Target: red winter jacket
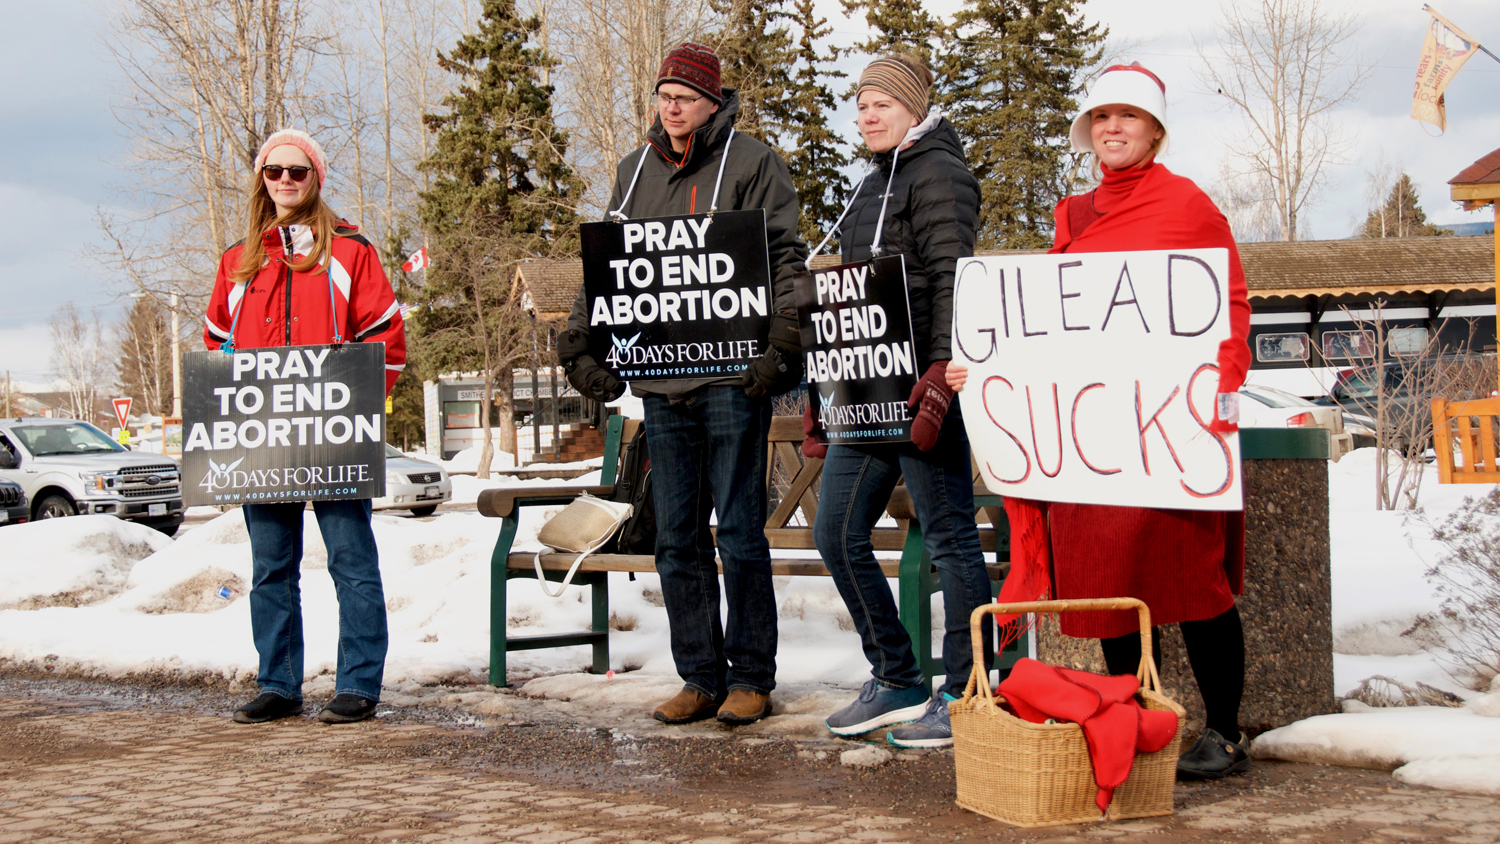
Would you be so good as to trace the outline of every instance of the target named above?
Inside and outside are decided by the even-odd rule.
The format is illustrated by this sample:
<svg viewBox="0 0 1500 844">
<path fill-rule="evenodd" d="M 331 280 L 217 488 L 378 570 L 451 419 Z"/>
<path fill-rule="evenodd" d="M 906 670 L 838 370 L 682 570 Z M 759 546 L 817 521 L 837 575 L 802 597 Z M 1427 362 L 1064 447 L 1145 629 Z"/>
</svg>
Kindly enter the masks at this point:
<svg viewBox="0 0 1500 844">
<path fill-rule="evenodd" d="M 404 324 L 400 309 L 375 248 L 350 225 L 341 223 L 338 230 L 349 234 L 332 239 L 330 267 L 295 273 L 285 258 L 289 251 L 295 261 L 313 250 L 314 230 L 304 225 L 271 228 L 262 237 L 268 261 L 248 283 L 233 284 L 229 279 L 242 258 L 243 241 L 227 250 L 222 257 L 205 319 L 204 341 L 209 350 L 217 350 L 233 334 L 234 349 L 333 343 L 337 333 L 344 342 L 385 342 L 386 390 L 388 395 L 406 362 Z"/>
</svg>

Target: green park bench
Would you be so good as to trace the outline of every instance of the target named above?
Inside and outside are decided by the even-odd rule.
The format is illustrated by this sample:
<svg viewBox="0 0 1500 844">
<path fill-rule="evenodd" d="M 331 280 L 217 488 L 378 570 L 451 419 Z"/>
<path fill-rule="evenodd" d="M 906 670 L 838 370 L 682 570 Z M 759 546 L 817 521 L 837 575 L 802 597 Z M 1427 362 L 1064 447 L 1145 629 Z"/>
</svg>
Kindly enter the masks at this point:
<svg viewBox="0 0 1500 844">
<path fill-rule="evenodd" d="M 652 555 L 596 554 L 584 559 L 571 583 L 591 589 L 592 617 L 590 629 L 567 633 L 515 636 L 507 628 L 507 583 L 512 577 L 535 578 L 534 553 L 513 551 L 521 507 L 563 505 L 585 492 L 598 497 L 611 496 L 624 451 L 641 422 L 614 416 L 608 418 L 600 486 L 534 486 L 484 490 L 477 503 L 481 515 L 502 519 L 491 562 L 489 683 L 499 687 L 507 684 L 507 656 L 511 651 L 587 645 L 592 647 L 592 672 L 603 673 L 609 669 L 609 574 L 613 572 L 655 573 L 655 561 Z M 800 417 L 774 417 L 769 435 L 768 490 L 777 485 L 782 490 L 764 528 L 771 548 L 773 576 L 829 576 L 822 560 L 777 552 L 815 550 L 812 533 L 817 508 L 816 485 L 824 461 L 804 458 L 799 449 L 804 436 Z M 898 522 L 896 527 L 876 527 L 871 536 L 876 551 L 901 551 L 900 560 L 880 560 L 887 577 L 899 577 L 899 615 L 915 646 L 930 691 L 932 675 L 942 673 L 941 656 L 931 648 L 931 594 L 939 589 L 937 572 L 923 544 L 905 485 L 898 486 L 886 511 Z M 986 565 L 995 594 L 1009 567 L 1009 529 L 1000 498 L 976 484 L 976 514 L 983 550 L 997 553 L 998 562 Z M 576 555 L 547 552 L 540 557 L 543 574 L 549 581 L 561 581 Z M 1024 641 L 1002 653 L 1001 665 L 1009 665 L 1023 653 Z M 792 523 L 799 509 L 802 514 L 801 524 Z"/>
</svg>

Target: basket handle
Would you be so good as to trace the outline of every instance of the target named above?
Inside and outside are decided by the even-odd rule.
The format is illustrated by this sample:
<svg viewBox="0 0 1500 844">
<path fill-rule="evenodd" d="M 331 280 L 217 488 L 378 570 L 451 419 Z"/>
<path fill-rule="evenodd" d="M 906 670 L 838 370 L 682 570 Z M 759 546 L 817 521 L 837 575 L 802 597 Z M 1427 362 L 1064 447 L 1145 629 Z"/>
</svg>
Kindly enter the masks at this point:
<svg viewBox="0 0 1500 844">
<path fill-rule="evenodd" d="M 1157 692 L 1161 692 L 1161 682 L 1152 655 L 1152 628 L 1149 609 L 1145 603 L 1136 598 L 1099 598 L 1006 603 L 994 603 L 978 607 L 971 614 L 970 623 L 973 648 L 973 666 L 964 697 L 972 696 L 976 691 L 988 702 L 994 697 L 984 667 L 983 641 L 981 633 L 981 626 L 986 616 L 1052 612 L 1137 610 L 1141 632 L 1141 661 L 1136 674 L 1143 687 Z"/>
</svg>

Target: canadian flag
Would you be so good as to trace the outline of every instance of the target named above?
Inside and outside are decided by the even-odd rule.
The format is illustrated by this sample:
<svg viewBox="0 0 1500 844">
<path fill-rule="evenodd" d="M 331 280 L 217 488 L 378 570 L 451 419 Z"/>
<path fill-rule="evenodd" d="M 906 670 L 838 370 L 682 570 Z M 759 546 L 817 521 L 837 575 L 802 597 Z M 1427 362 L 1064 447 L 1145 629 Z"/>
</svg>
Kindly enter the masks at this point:
<svg viewBox="0 0 1500 844">
<path fill-rule="evenodd" d="M 425 247 L 414 252 L 402 266 L 403 271 L 410 273 L 423 268 L 430 266 L 431 262 Z"/>
</svg>

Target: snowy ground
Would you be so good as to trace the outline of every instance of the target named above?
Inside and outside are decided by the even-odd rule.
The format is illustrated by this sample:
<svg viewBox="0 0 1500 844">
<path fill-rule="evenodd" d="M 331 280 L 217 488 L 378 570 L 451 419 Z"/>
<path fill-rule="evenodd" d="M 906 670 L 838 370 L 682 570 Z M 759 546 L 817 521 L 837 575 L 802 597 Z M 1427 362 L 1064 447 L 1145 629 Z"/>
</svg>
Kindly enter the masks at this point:
<svg viewBox="0 0 1500 844">
<path fill-rule="evenodd" d="M 249 545 L 241 514 L 232 510 L 171 540 L 149 529 L 104 516 L 85 516 L 3 528 L 6 552 L 0 560 L 0 658 L 71 673 L 107 677 L 138 675 L 216 676 L 247 685 L 256 666 L 248 619 Z M 1500 698 L 1467 690 L 1446 675 L 1438 656 L 1400 635 L 1419 614 L 1437 608 L 1437 599 L 1422 573 L 1439 552 L 1427 529 L 1404 513 L 1373 511 L 1373 452 L 1361 450 L 1330 466 L 1336 687 L 1343 694 L 1374 673 L 1454 691 L 1471 700 L 1468 709 L 1390 709 L 1325 716 L 1267 733 L 1256 744 L 1257 755 L 1398 769 L 1398 776 L 1413 783 L 1500 794 L 1500 719 Z M 376 513 L 375 522 L 391 624 L 386 700 L 396 704 L 418 702 L 423 686 L 483 684 L 487 668 L 489 557 L 499 523 L 470 512 L 447 512 L 427 522 Z M 591 658 L 586 647 L 512 653 L 509 667 L 523 694 L 556 700 L 560 709 L 614 712 L 649 730 L 645 712 L 680 687 L 669 654 L 666 618 L 655 576 L 611 579 L 613 678 L 583 673 Z M 821 719 L 846 702 L 868 675 L 849 617 L 830 581 L 822 578 L 779 578 L 776 583 L 780 629 L 776 715 L 752 730 L 770 735 L 826 736 Z M 308 511 L 303 589 L 309 694 L 331 691 L 336 645 L 336 603 L 319 534 Z M 569 589 L 560 600 L 546 597 L 532 580 L 510 581 L 509 626 L 515 635 L 582 629 L 589 623 L 586 589 Z M 1433 476 L 1424 483 L 1423 502 L 1435 523 L 1477 488 L 1440 487 Z M 484 487 L 556 483 L 454 477 L 454 502 L 473 502 Z M 535 532 L 552 511 L 534 510 L 526 513 L 517 547 L 534 547 Z"/>
</svg>

